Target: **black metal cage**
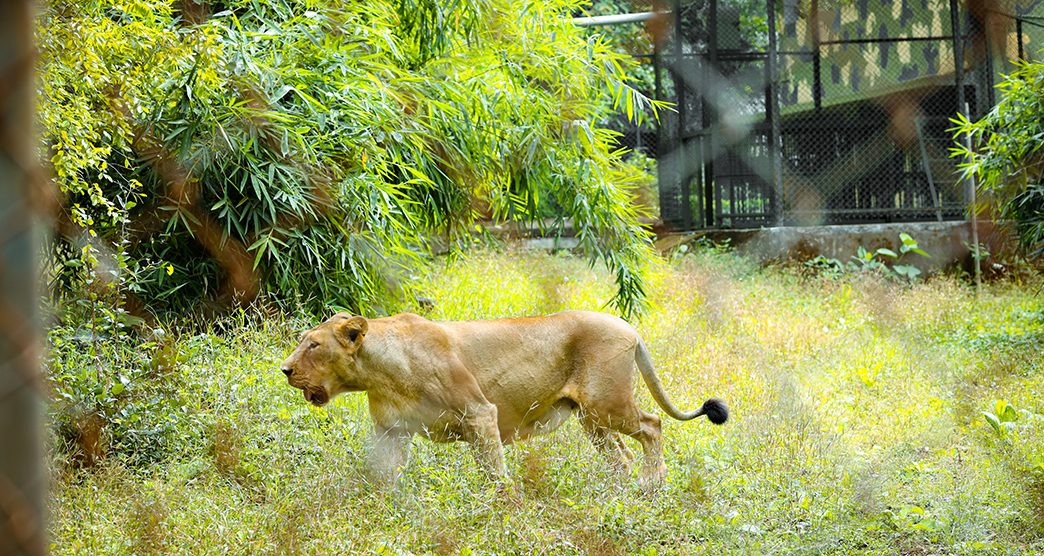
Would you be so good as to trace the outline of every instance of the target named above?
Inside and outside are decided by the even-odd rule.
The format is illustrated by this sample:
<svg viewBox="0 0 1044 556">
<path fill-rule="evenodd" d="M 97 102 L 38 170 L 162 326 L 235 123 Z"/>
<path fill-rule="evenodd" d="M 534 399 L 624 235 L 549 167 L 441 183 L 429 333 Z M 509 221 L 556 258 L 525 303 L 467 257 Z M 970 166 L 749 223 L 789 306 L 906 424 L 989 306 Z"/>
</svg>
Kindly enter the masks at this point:
<svg viewBox="0 0 1044 556">
<path fill-rule="evenodd" d="M 967 186 L 960 178 L 950 150 L 954 143 L 951 120 L 958 112 L 978 117 L 995 102 L 994 84 L 1015 60 L 1036 58 L 1044 31 L 1039 13 L 1044 0 L 1013 0 L 977 10 L 953 0 L 859 0 L 829 3 L 825 0 L 767 0 L 752 2 L 736 0 L 673 0 L 671 34 L 659 38 L 654 56 L 658 98 L 674 102 L 675 110 L 662 115 L 655 152 L 658 158 L 661 219 L 675 230 L 956 219 L 965 217 Z"/>
</svg>

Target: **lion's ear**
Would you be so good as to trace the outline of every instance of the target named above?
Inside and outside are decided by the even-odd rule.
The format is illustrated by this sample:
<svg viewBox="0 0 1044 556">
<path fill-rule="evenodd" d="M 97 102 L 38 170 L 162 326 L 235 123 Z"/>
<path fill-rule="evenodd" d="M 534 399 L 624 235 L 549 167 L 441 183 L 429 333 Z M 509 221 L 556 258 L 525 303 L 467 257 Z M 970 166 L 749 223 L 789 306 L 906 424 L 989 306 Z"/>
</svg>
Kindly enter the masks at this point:
<svg viewBox="0 0 1044 556">
<path fill-rule="evenodd" d="M 347 347 L 352 347 L 353 351 L 358 349 L 361 344 L 368 329 L 368 323 L 366 319 L 360 316 L 348 316 L 339 320 L 336 326 L 338 340 L 342 342 Z"/>
</svg>

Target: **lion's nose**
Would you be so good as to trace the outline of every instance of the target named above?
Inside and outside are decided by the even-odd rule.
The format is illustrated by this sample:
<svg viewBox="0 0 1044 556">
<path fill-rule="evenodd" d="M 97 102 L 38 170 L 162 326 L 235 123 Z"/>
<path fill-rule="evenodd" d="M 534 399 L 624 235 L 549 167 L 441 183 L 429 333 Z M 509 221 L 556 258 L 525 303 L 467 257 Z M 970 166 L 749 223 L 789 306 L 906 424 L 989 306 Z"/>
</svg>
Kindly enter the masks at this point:
<svg viewBox="0 0 1044 556">
<path fill-rule="evenodd" d="M 280 369 L 287 377 L 290 377 L 293 372 L 293 369 L 288 367 L 284 367 Z"/>
</svg>

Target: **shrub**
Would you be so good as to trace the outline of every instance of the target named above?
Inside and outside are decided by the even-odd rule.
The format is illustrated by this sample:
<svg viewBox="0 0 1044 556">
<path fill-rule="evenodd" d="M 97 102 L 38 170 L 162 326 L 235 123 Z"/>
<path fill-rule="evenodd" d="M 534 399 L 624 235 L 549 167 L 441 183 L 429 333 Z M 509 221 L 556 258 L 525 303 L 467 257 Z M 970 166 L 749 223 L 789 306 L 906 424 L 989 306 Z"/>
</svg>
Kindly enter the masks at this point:
<svg viewBox="0 0 1044 556">
<path fill-rule="evenodd" d="M 952 153 L 965 160 L 961 165 L 965 176 L 973 176 L 987 196 L 987 203 L 1003 217 L 1012 220 L 1022 244 L 1039 256 L 1044 248 L 1044 152 L 1041 148 L 1044 143 L 1044 120 L 1040 117 L 1044 110 L 1044 64 L 1023 62 L 999 85 L 1003 98 L 987 115 L 977 122 L 972 122 L 960 114 L 956 120 L 955 135 L 960 137 L 966 134 L 972 138 L 971 149 L 959 141 Z"/>
<path fill-rule="evenodd" d="M 40 25 L 40 117 L 57 184 L 65 197 L 61 226 L 65 237 L 54 250 L 53 272 L 66 289 L 102 264 L 124 272 L 119 291 L 150 311 L 198 309 L 201 301 L 216 301 L 219 308 L 265 291 L 320 312 L 332 306 L 371 313 L 389 312 L 405 304 L 418 258 L 426 257 L 430 240 L 439 235 L 454 245 L 472 231 L 477 220 L 532 219 L 549 200 L 573 221 L 583 248 L 614 271 L 617 283 L 616 306 L 625 315 L 637 314 L 644 302 L 642 264 L 650 254 L 646 232 L 638 225 L 628 190 L 644 176 L 632 166 L 621 164 L 610 133 L 593 125 L 604 111 L 621 108 L 638 119 L 651 103 L 626 84 L 625 61 L 596 36 L 585 37 L 566 17 L 577 4 L 571 0 L 517 2 L 474 0 L 445 6 L 432 0 L 224 2 L 94 0 L 85 2 L 52 1 Z"/>
</svg>

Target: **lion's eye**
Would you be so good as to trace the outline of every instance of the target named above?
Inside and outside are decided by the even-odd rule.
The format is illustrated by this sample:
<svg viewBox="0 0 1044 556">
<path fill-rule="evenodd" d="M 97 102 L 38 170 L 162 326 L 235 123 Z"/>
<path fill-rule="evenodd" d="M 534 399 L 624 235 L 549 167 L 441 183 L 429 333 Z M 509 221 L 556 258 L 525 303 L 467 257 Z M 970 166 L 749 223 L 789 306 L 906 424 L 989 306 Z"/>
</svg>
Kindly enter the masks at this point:
<svg viewBox="0 0 1044 556">
<path fill-rule="evenodd" d="M 320 343 L 313 341 L 309 343 L 308 349 L 312 349 L 320 345 L 318 344 Z"/>
</svg>

